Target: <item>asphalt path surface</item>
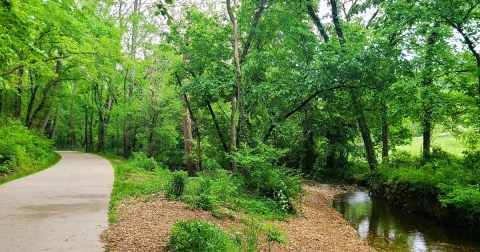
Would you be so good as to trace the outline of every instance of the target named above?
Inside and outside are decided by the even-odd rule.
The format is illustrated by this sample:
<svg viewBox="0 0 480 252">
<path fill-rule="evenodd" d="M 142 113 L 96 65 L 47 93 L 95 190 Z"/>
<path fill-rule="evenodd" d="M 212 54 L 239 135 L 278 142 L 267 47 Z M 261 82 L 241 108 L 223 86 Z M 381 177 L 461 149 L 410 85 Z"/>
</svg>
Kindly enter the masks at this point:
<svg viewBox="0 0 480 252">
<path fill-rule="evenodd" d="M 0 251 L 104 251 L 100 238 L 100 233 L 108 227 L 108 209 L 114 177 L 113 168 L 106 159 L 92 154 L 64 151 L 66 152 L 57 152 L 63 157 L 57 164 L 41 172 L 19 179 L 12 181 L 0 186 Z"/>
</svg>

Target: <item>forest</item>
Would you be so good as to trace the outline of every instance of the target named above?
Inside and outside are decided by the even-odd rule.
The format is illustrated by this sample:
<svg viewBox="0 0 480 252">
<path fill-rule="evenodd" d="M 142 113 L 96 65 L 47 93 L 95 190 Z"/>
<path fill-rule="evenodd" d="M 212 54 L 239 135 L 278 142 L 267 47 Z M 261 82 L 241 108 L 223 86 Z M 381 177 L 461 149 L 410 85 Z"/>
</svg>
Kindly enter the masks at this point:
<svg viewBox="0 0 480 252">
<path fill-rule="evenodd" d="M 98 153 L 114 160 L 123 158 L 127 160 L 115 168 L 115 182 L 111 208 L 128 196 L 154 193 L 164 189 L 167 198 L 185 201 L 192 206 L 220 215 L 230 215 L 224 208 L 246 212 L 262 219 L 283 219 L 296 213 L 296 201 L 305 181 L 335 184 L 355 184 L 368 188 L 371 194 L 405 211 L 425 213 L 443 223 L 459 225 L 472 234 L 480 234 L 480 1 L 476 0 L 222 0 L 0 0 L 0 183 L 46 168 L 59 158 L 52 150 L 76 150 Z M 189 251 L 183 237 L 198 223 L 183 222 L 175 225 L 171 245 L 177 251 Z M 454 152 L 434 140 L 447 137 L 460 146 Z M 147 177 L 143 185 L 131 185 L 130 177 Z M 267 228 L 271 242 L 281 241 L 281 235 Z M 217 246 L 232 247 L 233 240 L 225 243 Z M 113 210 L 110 221 L 117 219 Z M 410 149 L 412 141 L 420 143 Z"/>
</svg>

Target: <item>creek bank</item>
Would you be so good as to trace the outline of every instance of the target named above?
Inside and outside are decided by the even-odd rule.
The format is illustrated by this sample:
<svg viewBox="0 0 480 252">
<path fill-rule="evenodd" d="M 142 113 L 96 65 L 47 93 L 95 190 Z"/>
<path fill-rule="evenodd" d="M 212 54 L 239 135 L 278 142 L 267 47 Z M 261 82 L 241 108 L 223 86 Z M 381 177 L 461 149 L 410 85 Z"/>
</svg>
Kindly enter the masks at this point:
<svg viewBox="0 0 480 252">
<path fill-rule="evenodd" d="M 465 213 L 462 212 L 449 205 L 443 207 L 439 199 L 441 193 L 438 189 L 430 187 L 414 187 L 406 183 L 398 183 L 400 182 L 389 183 L 371 182 L 368 186 L 369 192 L 374 198 L 382 200 L 391 205 L 407 213 L 412 213 L 423 214 L 434 219 L 444 225 L 458 227 L 462 228 L 467 236 L 479 239 L 480 237 L 480 220 L 474 221 L 468 219 Z"/>
<path fill-rule="evenodd" d="M 463 230 L 457 227 L 443 225 L 439 222 L 422 214 L 417 214 L 407 213 L 398 207 L 393 206 L 382 200 L 373 198 L 366 189 L 361 188 L 357 188 L 336 196 L 333 205 L 352 226 L 358 231 L 359 235 L 378 251 L 427 251 L 450 252 L 469 252 L 480 251 L 480 241 L 470 238 L 462 234 Z"/>
</svg>

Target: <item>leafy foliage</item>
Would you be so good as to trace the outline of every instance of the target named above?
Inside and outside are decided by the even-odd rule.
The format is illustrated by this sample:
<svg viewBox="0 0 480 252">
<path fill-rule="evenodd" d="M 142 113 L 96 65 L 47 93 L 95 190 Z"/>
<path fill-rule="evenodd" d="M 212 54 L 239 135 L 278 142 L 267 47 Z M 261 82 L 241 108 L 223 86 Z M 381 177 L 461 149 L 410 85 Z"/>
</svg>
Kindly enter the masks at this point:
<svg viewBox="0 0 480 252">
<path fill-rule="evenodd" d="M 167 183 L 165 189 L 165 196 L 168 198 L 173 199 L 178 198 L 183 195 L 184 190 L 186 185 L 188 181 L 188 177 L 186 172 L 182 171 L 177 171 L 172 173 L 171 177 Z"/>
<path fill-rule="evenodd" d="M 466 218 L 470 221 L 470 226 L 475 226 L 479 224 L 480 216 L 480 184 L 474 185 L 460 186 L 458 185 L 449 187 L 445 185 L 441 185 L 443 190 L 448 191 L 445 195 L 440 197 L 440 201 L 444 206 L 451 205 L 463 213 L 466 214 Z"/>
<path fill-rule="evenodd" d="M 44 162 L 51 157 L 53 148 L 52 143 L 42 136 L 40 136 L 29 130 L 25 127 L 14 121 L 2 119 L 0 119 L 2 121 L 0 127 L 0 137 L 2 140 L 0 143 L 0 175 L 5 175 L 31 168 L 33 166 L 37 166 Z"/>
<path fill-rule="evenodd" d="M 151 171 L 157 168 L 159 165 L 155 159 L 151 157 L 150 158 L 146 156 L 147 155 L 143 152 L 134 152 L 131 161 L 132 165 L 136 166 L 136 167 Z"/>
<path fill-rule="evenodd" d="M 250 190 L 260 196 L 274 199 L 284 211 L 294 211 L 291 202 L 291 200 L 302 192 L 302 181 L 300 175 L 294 171 L 282 166 L 275 165 L 276 162 L 284 152 L 262 144 L 255 149 L 248 149 L 242 152 L 238 152 L 234 158 L 241 168 L 241 176 L 246 189 Z"/>
<path fill-rule="evenodd" d="M 211 251 L 216 251 L 220 252 L 225 251 L 236 251 L 238 249 L 231 235 L 220 228 L 211 223 L 203 221 L 179 221 L 172 227 L 172 235 L 170 241 L 170 247 L 175 251 L 181 252 L 192 251 L 204 252 Z"/>
</svg>

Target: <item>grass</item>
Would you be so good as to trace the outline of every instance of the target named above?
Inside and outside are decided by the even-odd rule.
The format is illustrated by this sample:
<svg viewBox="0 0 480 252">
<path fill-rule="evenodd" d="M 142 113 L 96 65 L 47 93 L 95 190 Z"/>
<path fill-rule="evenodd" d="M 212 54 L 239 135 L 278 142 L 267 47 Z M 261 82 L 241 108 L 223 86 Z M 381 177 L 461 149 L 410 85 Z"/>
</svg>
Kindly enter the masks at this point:
<svg viewBox="0 0 480 252">
<path fill-rule="evenodd" d="M 438 146 L 443 150 L 447 152 L 458 156 L 462 156 L 463 151 L 467 150 L 466 146 L 460 140 L 456 138 L 450 134 L 442 134 L 440 135 L 436 135 L 432 136 L 432 146 Z M 422 150 L 423 138 L 421 137 L 415 137 L 409 145 L 399 146 L 397 148 L 398 150 L 402 150 L 410 152 L 412 154 L 420 154 Z"/>
<path fill-rule="evenodd" d="M 113 167 L 115 176 L 110 205 L 109 218 L 110 223 L 116 222 L 118 201 L 130 197 L 138 197 L 151 195 L 163 191 L 172 175 L 171 171 L 167 169 L 158 167 L 150 171 L 137 167 L 132 160 L 126 160 L 122 157 L 110 154 L 96 153 L 109 160 Z M 252 195 L 240 189 L 237 181 L 230 175 L 225 175 L 220 178 L 212 178 L 212 191 L 208 197 L 212 197 L 216 204 L 211 210 L 213 212 L 219 208 L 226 207 L 235 210 L 241 211 L 260 219 L 269 220 L 285 219 L 289 214 L 281 210 L 273 200 Z M 179 199 L 191 204 L 190 199 L 194 196 L 198 196 L 199 192 L 197 191 L 198 183 L 198 177 L 189 178 L 185 195 Z M 229 188 L 233 189 L 233 192 L 228 192 Z"/>
<path fill-rule="evenodd" d="M 134 196 L 149 195 L 158 192 L 164 188 L 168 179 L 170 176 L 170 170 L 159 168 L 149 171 L 136 167 L 130 162 L 122 157 L 110 154 L 96 153 L 96 154 L 104 157 L 109 160 L 113 167 L 115 176 L 110 205 L 109 218 L 110 223 L 115 223 L 117 214 L 116 208 L 119 201 L 128 197 Z"/>
<path fill-rule="evenodd" d="M 20 178 L 39 172 L 53 166 L 54 165 L 60 161 L 61 157 L 58 153 L 54 152 L 53 152 L 51 156 L 46 160 L 44 162 L 32 167 L 15 172 L 5 177 L 1 177 L 0 180 L 0 185 Z"/>
</svg>

